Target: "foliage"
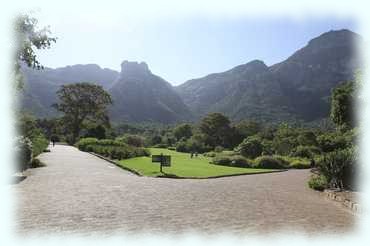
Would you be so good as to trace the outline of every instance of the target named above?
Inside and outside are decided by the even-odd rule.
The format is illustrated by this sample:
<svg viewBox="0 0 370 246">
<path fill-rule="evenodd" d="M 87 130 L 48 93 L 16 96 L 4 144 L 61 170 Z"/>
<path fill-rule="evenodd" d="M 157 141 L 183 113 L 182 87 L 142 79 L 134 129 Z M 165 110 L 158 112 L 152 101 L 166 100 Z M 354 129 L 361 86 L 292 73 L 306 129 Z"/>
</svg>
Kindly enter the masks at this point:
<svg viewBox="0 0 370 246">
<path fill-rule="evenodd" d="M 219 145 L 224 147 L 228 147 L 229 145 L 230 133 L 231 132 L 230 121 L 227 117 L 220 113 L 210 113 L 201 120 L 199 128 L 201 132 L 205 137 L 205 145 L 208 145 L 214 148 L 215 147 Z"/>
<path fill-rule="evenodd" d="M 114 140 L 108 139 L 99 140 L 95 138 L 82 138 L 75 144 L 80 150 L 85 151 L 93 152 L 113 159 L 124 159 L 141 156 L 149 156 L 150 154 L 149 150 L 141 147 L 137 147 L 129 145 L 121 141 Z"/>
<path fill-rule="evenodd" d="M 260 168 L 277 169 L 283 169 L 288 167 L 280 160 L 279 159 L 272 156 L 261 156 L 257 158 L 256 158 L 254 162 L 255 162 L 254 165 L 255 168 Z"/>
<path fill-rule="evenodd" d="M 46 139 L 43 135 L 39 135 L 39 136 L 33 138 L 32 141 L 32 147 L 33 151 L 32 152 L 32 156 L 35 157 L 42 153 L 48 146 L 49 144 L 49 140 Z"/>
<path fill-rule="evenodd" d="M 131 145 L 137 147 L 143 147 L 145 142 L 145 138 L 141 136 L 137 135 L 130 134 L 126 134 L 121 137 L 120 137 L 115 140 L 121 141 L 129 145 Z"/>
<path fill-rule="evenodd" d="M 87 131 L 84 135 L 85 139 L 87 137 L 91 137 L 99 139 L 105 139 L 107 136 L 107 132 L 106 128 L 102 125 L 101 124 L 95 125 L 97 124 L 93 124 L 87 127 Z"/>
<path fill-rule="evenodd" d="M 26 137 L 20 136 L 22 137 L 17 137 L 15 141 L 15 148 L 16 156 L 17 158 L 15 171 L 17 172 L 21 172 L 27 169 L 29 166 L 32 159 L 32 144 L 30 140 Z"/>
<path fill-rule="evenodd" d="M 255 136 L 251 136 L 243 140 L 243 142 L 237 147 L 236 151 L 240 153 L 241 155 L 246 157 L 249 158 L 255 158 L 258 156 L 260 156 L 263 150 L 263 146 L 261 142 L 260 138 L 259 138 Z"/>
<path fill-rule="evenodd" d="M 292 127 L 287 124 L 281 124 L 275 133 L 273 141 L 273 147 L 275 150 L 277 154 L 283 155 L 287 155 L 291 153 L 291 152 L 298 144 L 297 138 L 298 138 L 298 130 Z"/>
<path fill-rule="evenodd" d="M 23 87 L 22 78 L 20 71 L 21 64 L 25 64 L 29 67 L 38 69 L 42 69 L 43 67 L 37 58 L 36 54 L 35 49 L 46 49 L 50 48 L 51 44 L 56 42 L 56 37 L 49 37 L 51 31 L 47 28 L 38 29 L 37 25 L 39 20 L 26 14 L 18 16 L 15 22 L 16 44 L 16 59 L 15 63 L 16 81 L 16 85 L 19 89 Z"/>
<path fill-rule="evenodd" d="M 244 139 L 250 136 L 256 135 L 257 134 L 263 129 L 261 125 L 257 122 L 255 121 L 243 120 L 235 125 L 235 127 L 237 131 L 242 137 L 242 139 Z"/>
<path fill-rule="evenodd" d="M 217 146 L 214 148 L 214 152 L 215 152 L 219 153 L 223 151 L 225 149 L 221 146 Z"/>
<path fill-rule="evenodd" d="M 331 111 L 330 116 L 333 122 L 339 127 L 347 127 L 351 128 L 355 126 L 354 108 L 355 102 L 355 82 L 348 82 L 339 86 L 333 90 L 331 100 Z"/>
<path fill-rule="evenodd" d="M 350 136 L 347 136 L 342 133 L 338 131 L 335 132 L 325 133 L 324 133 L 320 135 L 317 137 L 318 145 L 324 153 L 325 152 L 330 152 L 341 149 L 344 149 L 351 146 L 353 142 L 349 141 Z"/>
<path fill-rule="evenodd" d="M 98 123 L 98 122 L 106 124 L 109 122 L 107 114 L 107 106 L 113 103 L 110 96 L 101 86 L 88 83 L 77 83 L 75 84 L 62 85 L 60 90 L 56 91 L 59 99 L 59 103 L 52 105 L 58 110 L 63 113 L 63 120 L 71 136 L 71 142 L 75 142 L 79 136 L 82 127 L 84 123 L 89 122 Z"/>
<path fill-rule="evenodd" d="M 353 189 L 356 185 L 355 181 L 355 177 L 358 171 L 357 157 L 358 155 L 357 151 L 353 148 L 347 148 L 349 149 L 338 150 L 324 154 L 322 158 L 318 161 L 317 165 L 320 172 L 326 178 L 328 182 L 328 186 L 332 188 L 341 188 L 339 189 L 348 188 Z"/>
<path fill-rule="evenodd" d="M 295 157 L 299 157 L 310 158 L 310 159 L 314 158 L 315 155 L 317 155 L 321 154 L 321 149 L 315 146 L 305 146 L 299 145 L 301 146 L 298 146 L 292 151 L 290 155 Z"/>
<path fill-rule="evenodd" d="M 311 175 L 311 176 L 308 182 L 309 187 L 316 190 L 323 191 L 326 187 L 327 189 L 327 181 L 325 177 L 326 176 L 320 175 Z"/>
<path fill-rule="evenodd" d="M 311 163 L 310 161 L 306 159 L 307 160 L 300 159 L 302 160 L 295 160 L 290 163 L 290 168 L 297 169 L 307 169 L 311 167 Z"/>
<path fill-rule="evenodd" d="M 192 135 L 192 128 L 190 124 L 183 123 L 185 124 L 180 124 L 175 127 L 173 131 L 173 134 L 177 140 L 178 142 L 181 139 L 189 139 Z"/>
<path fill-rule="evenodd" d="M 218 165 L 230 166 L 235 167 L 241 167 L 248 168 L 252 166 L 252 161 L 251 161 L 244 157 L 240 155 L 232 155 L 234 156 L 226 155 L 217 155 L 212 159 L 212 163 Z"/>
</svg>

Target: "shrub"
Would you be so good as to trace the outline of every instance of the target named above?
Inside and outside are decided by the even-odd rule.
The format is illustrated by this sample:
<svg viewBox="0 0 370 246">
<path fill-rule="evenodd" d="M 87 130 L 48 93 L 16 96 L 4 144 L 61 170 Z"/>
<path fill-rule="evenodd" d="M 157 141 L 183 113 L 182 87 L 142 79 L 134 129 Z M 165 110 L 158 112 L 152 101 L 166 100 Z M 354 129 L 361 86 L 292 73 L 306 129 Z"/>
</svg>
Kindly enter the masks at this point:
<svg viewBox="0 0 370 246">
<path fill-rule="evenodd" d="M 319 146 L 323 152 L 331 152 L 337 150 L 344 149 L 348 147 L 353 143 L 349 142 L 348 141 L 348 137 L 347 137 L 339 132 L 333 132 L 331 133 L 326 133 L 321 135 L 317 137 L 317 141 Z"/>
<path fill-rule="evenodd" d="M 317 165 L 321 174 L 326 178 L 328 182 L 328 186 L 332 188 L 348 188 L 352 189 L 356 186 L 355 181 L 355 177 L 358 171 L 357 162 L 357 151 L 354 148 L 334 151 L 326 154 L 318 161 Z"/>
<path fill-rule="evenodd" d="M 77 148 L 83 151 L 92 151 L 90 150 L 86 150 L 87 146 L 94 144 L 97 144 L 98 140 L 95 138 L 83 138 L 81 139 L 75 144 Z"/>
<path fill-rule="evenodd" d="M 44 167 L 47 166 L 38 159 L 34 158 L 30 163 L 30 168 L 35 168 Z"/>
<path fill-rule="evenodd" d="M 209 157 L 215 157 L 216 155 L 216 153 L 212 151 L 210 152 L 208 152 L 204 153 L 204 156 Z"/>
<path fill-rule="evenodd" d="M 49 141 L 42 135 L 40 135 L 36 137 L 32 139 L 31 138 L 32 144 L 32 149 L 33 151 L 32 156 L 35 157 L 42 153 L 48 146 L 49 145 Z"/>
<path fill-rule="evenodd" d="M 137 135 L 127 134 L 123 135 L 123 136 L 116 139 L 118 141 L 123 142 L 129 145 L 137 147 L 143 147 L 144 145 L 145 140 L 144 137 Z"/>
<path fill-rule="evenodd" d="M 290 163 L 290 167 L 296 169 L 306 169 L 311 167 L 311 164 L 309 160 L 294 160 L 294 161 Z"/>
<path fill-rule="evenodd" d="M 277 158 L 275 158 L 272 156 L 260 156 L 262 157 L 258 157 L 255 161 L 255 163 L 254 167 L 260 168 L 275 169 L 280 169 L 287 168 L 287 167 L 282 161 Z"/>
<path fill-rule="evenodd" d="M 230 156 L 231 161 L 230 165 L 232 166 L 239 167 L 250 167 L 252 166 L 252 162 L 244 157 L 240 155 L 235 155 L 231 157 Z"/>
<path fill-rule="evenodd" d="M 326 188 L 327 188 L 328 184 L 327 179 L 322 175 L 311 175 L 311 176 L 308 182 L 308 186 L 313 189 L 317 190 L 322 191 Z"/>
<path fill-rule="evenodd" d="M 240 153 L 242 155 L 248 158 L 254 158 L 261 155 L 263 148 L 261 141 L 258 137 L 254 136 L 244 139 L 243 141 L 236 149 L 236 151 Z"/>
<path fill-rule="evenodd" d="M 32 142 L 27 138 L 22 136 L 17 138 L 16 137 L 15 148 L 16 152 L 17 160 L 15 171 L 17 172 L 21 172 L 27 169 L 29 166 L 32 159 Z"/>
<path fill-rule="evenodd" d="M 167 148 L 168 146 L 168 145 L 164 143 L 160 143 L 153 146 L 155 148 Z"/>
<path fill-rule="evenodd" d="M 298 146 L 292 151 L 291 156 L 300 157 L 308 158 L 312 158 L 316 155 L 320 154 L 321 152 L 319 148 L 315 146 Z"/>
<path fill-rule="evenodd" d="M 212 159 L 212 163 L 218 165 L 223 165 L 230 166 L 231 162 L 232 161 L 230 157 L 226 156 L 218 155 Z"/>
<path fill-rule="evenodd" d="M 220 153 L 225 149 L 221 146 L 217 146 L 214 148 L 214 152 Z"/>
<path fill-rule="evenodd" d="M 181 152 L 188 152 L 187 146 L 186 142 L 182 141 L 181 141 L 177 143 L 176 147 L 176 151 Z"/>
<path fill-rule="evenodd" d="M 176 147 L 171 147 L 173 146 L 169 147 L 166 149 L 171 150 L 175 151 L 176 149 Z"/>
</svg>

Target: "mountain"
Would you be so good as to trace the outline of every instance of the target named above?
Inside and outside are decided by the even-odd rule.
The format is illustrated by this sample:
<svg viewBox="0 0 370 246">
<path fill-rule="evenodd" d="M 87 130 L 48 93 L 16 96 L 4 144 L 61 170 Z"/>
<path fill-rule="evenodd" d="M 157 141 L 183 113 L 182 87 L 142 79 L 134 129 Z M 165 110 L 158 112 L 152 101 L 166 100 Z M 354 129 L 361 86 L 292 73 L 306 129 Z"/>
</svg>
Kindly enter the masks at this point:
<svg viewBox="0 0 370 246">
<path fill-rule="evenodd" d="M 149 122 L 172 123 L 178 121 L 188 121 L 192 119 L 192 115 L 178 94 L 174 90 L 170 83 L 152 73 L 149 69 L 146 63 L 142 62 L 141 63 L 124 61 L 121 65 L 121 72 L 118 78 L 108 90 L 112 97 L 114 105 L 111 109 L 111 118 L 116 121 Z"/>
<path fill-rule="evenodd" d="M 56 91 L 62 86 L 60 85 L 81 82 L 89 82 L 101 85 L 106 89 L 110 88 L 112 84 L 120 73 L 116 71 L 104 68 L 104 70 L 95 64 L 88 64 L 86 65 L 76 65 L 53 69 L 49 68 L 38 70 L 31 69 L 27 67 L 22 67 L 22 72 L 24 76 L 24 87 L 21 104 L 23 109 L 31 112 L 39 117 L 49 117 L 54 116 L 58 113 L 50 106 L 56 102 Z"/>
<path fill-rule="evenodd" d="M 222 112 L 237 121 L 246 118 L 270 122 L 293 121 L 297 120 L 306 121 L 319 120 L 329 115 L 331 90 L 340 83 L 353 79 L 355 69 L 359 67 L 359 61 L 355 51 L 355 45 L 360 39 L 358 35 L 348 30 L 339 30 L 325 33 L 309 41 L 307 45 L 282 62 L 269 67 L 261 61 L 253 61 L 221 73 L 210 74 L 202 78 L 190 80 L 175 88 L 191 111 L 200 117 L 209 112 Z"/>
<path fill-rule="evenodd" d="M 94 64 L 69 66 L 55 69 L 34 70 L 24 67 L 25 87 L 22 103 L 23 109 L 30 111 L 40 117 L 56 116 L 56 112 L 49 106 L 57 101 L 55 93 L 62 84 L 81 82 L 92 82 L 103 86 L 112 96 L 114 102 L 110 109 L 110 116 L 113 121 L 150 122 L 170 123 L 198 119 L 210 112 L 222 112 L 234 120 L 253 119 L 270 123 L 275 123 L 285 121 L 297 121 L 310 122 L 319 121 L 329 116 L 331 90 L 336 87 L 339 83 L 353 79 L 355 69 L 360 67 L 360 63 L 355 51 L 355 45 L 360 39 L 359 35 L 348 30 L 328 31 L 313 39 L 305 46 L 280 63 L 270 66 L 259 60 L 254 60 L 223 72 L 210 74 L 204 77 L 190 80 L 176 87 L 171 86 L 168 82 L 151 72 L 145 62 L 140 63 L 124 61 L 121 65 L 121 72 L 102 68 Z"/>
</svg>

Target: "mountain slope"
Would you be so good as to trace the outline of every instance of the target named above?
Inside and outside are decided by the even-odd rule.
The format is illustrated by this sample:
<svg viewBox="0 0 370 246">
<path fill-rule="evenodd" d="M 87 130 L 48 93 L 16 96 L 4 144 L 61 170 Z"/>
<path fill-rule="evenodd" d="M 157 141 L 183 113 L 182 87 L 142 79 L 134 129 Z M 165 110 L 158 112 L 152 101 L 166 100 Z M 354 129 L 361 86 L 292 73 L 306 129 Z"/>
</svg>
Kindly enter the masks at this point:
<svg viewBox="0 0 370 246">
<path fill-rule="evenodd" d="M 58 113 L 50 106 L 56 102 L 56 91 L 62 86 L 60 85 L 81 82 L 89 82 L 98 84 L 107 89 L 109 88 L 117 77 L 119 73 L 113 70 L 100 68 L 97 64 L 88 64 L 86 65 L 76 65 L 53 69 L 51 68 L 46 68 L 42 70 L 36 70 L 25 67 L 22 67 L 22 72 L 24 75 L 24 89 L 21 103 L 23 109 L 31 112 L 38 117 L 49 117 L 54 116 Z"/>
<path fill-rule="evenodd" d="M 359 39 L 358 35 L 347 30 L 340 30 L 327 32 L 312 40 L 303 48 L 299 50 L 283 62 L 268 67 L 259 61 L 253 61 L 222 73 L 208 75 L 202 78 L 190 80 L 177 87 L 177 91 L 192 111 L 199 117 L 207 113 L 216 111 L 224 113 L 234 119 L 252 118 L 257 120 L 278 122 L 294 120 L 313 121 L 327 116 L 329 111 L 329 100 L 331 89 L 335 87 L 341 82 L 353 79 L 354 71 L 359 64 L 354 48 L 355 44 Z"/>
<path fill-rule="evenodd" d="M 118 121 L 149 122 L 147 121 L 166 123 L 172 123 L 178 121 L 187 121 L 192 119 L 192 115 L 179 96 L 168 82 L 157 76 L 151 73 L 146 63 L 141 63 L 124 61 L 121 65 L 121 72 L 118 79 L 117 79 L 109 90 L 109 92 L 112 96 L 114 104 L 111 110 L 111 116 L 113 120 Z"/>
</svg>

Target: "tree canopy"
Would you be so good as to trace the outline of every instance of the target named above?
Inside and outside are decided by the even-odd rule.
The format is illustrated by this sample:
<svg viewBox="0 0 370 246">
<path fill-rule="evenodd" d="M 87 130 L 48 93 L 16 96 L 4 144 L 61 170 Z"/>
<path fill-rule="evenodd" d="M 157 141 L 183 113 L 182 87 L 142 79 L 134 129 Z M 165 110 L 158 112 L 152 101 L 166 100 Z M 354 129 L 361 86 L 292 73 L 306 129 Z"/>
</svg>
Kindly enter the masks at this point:
<svg viewBox="0 0 370 246">
<path fill-rule="evenodd" d="M 61 89 L 56 92 L 59 99 L 59 103 L 52 105 L 58 110 L 63 113 L 63 120 L 71 135 L 71 142 L 75 142 L 79 136 L 82 127 L 85 122 L 99 122 L 108 124 L 109 122 L 107 111 L 108 105 L 112 104 L 112 100 L 109 94 L 100 86 L 84 82 L 84 83 L 69 84 L 61 86 Z"/>
<path fill-rule="evenodd" d="M 355 126 L 354 108 L 355 100 L 355 82 L 348 82 L 339 86 L 333 90 L 331 101 L 331 112 L 330 116 L 333 122 L 339 127 L 351 127 L 351 128 Z"/>
<path fill-rule="evenodd" d="M 48 27 L 46 27 L 39 29 L 37 25 L 39 20 L 26 14 L 18 16 L 15 22 L 16 44 L 16 55 L 15 64 L 16 80 L 16 84 L 18 88 L 22 88 L 22 77 L 20 71 L 20 64 L 24 64 L 34 69 L 42 69 L 43 67 L 37 57 L 34 49 L 46 49 L 50 48 L 51 44 L 56 42 L 57 38 L 49 36 L 51 33 Z"/>
</svg>

